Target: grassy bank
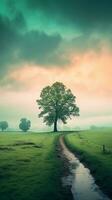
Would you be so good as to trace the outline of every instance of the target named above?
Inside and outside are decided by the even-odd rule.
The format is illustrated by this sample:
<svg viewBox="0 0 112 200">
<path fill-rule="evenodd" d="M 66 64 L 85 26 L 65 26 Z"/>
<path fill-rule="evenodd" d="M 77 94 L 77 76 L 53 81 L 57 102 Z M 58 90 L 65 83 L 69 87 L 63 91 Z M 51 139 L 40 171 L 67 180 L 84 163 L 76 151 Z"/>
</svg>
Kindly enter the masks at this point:
<svg viewBox="0 0 112 200">
<path fill-rule="evenodd" d="M 19 132 L 17 133 L 11 133 L 5 132 L 0 134 L 0 199 L 3 200 L 43 200 L 65 200 L 69 199 L 65 190 L 62 188 L 60 179 L 63 167 L 62 162 L 57 156 L 56 150 L 56 146 L 58 137 L 58 135 L 50 133 L 51 134 L 43 133 L 39 134 L 35 133 L 26 133 L 24 134 Z"/>
<path fill-rule="evenodd" d="M 112 129 L 106 129 L 102 130 L 84 131 L 83 131 L 79 133 L 75 133 L 69 134 L 65 136 L 65 141 L 69 148 L 78 155 L 80 160 L 84 163 L 90 168 L 91 172 L 94 176 L 96 181 L 104 191 L 112 197 Z M 103 145 L 105 145 L 106 150 L 103 153 Z"/>
</svg>

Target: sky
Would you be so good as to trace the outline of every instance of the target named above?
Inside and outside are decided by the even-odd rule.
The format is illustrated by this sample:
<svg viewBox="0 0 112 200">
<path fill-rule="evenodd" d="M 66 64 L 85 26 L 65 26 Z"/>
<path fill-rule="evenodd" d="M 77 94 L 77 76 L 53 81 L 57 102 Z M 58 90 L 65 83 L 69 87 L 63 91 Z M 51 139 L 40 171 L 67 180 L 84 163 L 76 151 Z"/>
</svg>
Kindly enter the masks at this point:
<svg viewBox="0 0 112 200">
<path fill-rule="evenodd" d="M 32 130 L 47 130 L 47 127 L 43 123 L 42 119 L 38 119 L 39 110 L 36 101 L 39 97 L 43 87 L 50 85 L 57 81 L 64 83 L 66 87 L 71 89 L 76 98 L 76 102 L 80 109 L 80 116 L 68 121 L 67 125 L 63 126 L 61 122 L 59 122 L 59 128 L 64 129 L 73 129 L 76 127 L 84 128 L 92 125 L 101 126 L 111 126 L 112 122 L 112 0 L 37 0 L 0 0 L 0 121 L 7 120 L 10 128 L 17 129 L 19 122 L 22 117 L 26 117 L 32 121 Z"/>
</svg>

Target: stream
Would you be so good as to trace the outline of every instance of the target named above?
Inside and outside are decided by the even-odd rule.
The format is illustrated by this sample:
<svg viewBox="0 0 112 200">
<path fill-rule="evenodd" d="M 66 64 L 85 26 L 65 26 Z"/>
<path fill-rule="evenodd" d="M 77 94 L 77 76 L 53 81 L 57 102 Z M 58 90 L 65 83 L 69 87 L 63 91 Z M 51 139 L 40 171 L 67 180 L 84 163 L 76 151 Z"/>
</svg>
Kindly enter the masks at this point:
<svg viewBox="0 0 112 200">
<path fill-rule="evenodd" d="M 70 152 L 68 148 L 66 146 L 64 142 L 63 136 L 61 136 L 60 139 L 60 143 L 62 150 L 62 154 L 68 161 L 69 168 L 68 171 L 68 175 L 64 177 L 62 177 L 62 180 L 63 186 L 68 186 L 72 189 L 71 190 L 73 197 L 74 200 L 111 200 L 99 189 L 100 188 L 96 185 L 95 180 L 91 174 L 90 175 L 90 170 L 84 166 L 74 154 Z"/>
</svg>

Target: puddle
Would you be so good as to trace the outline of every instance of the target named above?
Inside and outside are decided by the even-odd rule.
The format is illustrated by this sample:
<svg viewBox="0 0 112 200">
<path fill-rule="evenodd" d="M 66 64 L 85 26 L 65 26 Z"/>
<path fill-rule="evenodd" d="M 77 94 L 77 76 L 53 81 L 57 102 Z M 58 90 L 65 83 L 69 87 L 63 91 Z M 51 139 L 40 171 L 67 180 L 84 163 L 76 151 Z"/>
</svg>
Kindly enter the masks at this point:
<svg viewBox="0 0 112 200">
<path fill-rule="evenodd" d="M 103 194 L 103 193 L 96 184 L 94 179 L 92 175 L 90 174 L 90 170 L 83 165 L 77 158 L 73 153 L 71 153 L 65 145 L 63 139 L 63 137 L 60 137 L 60 143 L 62 148 L 62 152 L 64 156 L 65 156 L 69 163 L 69 175 L 65 177 L 62 178 L 62 179 L 63 186 L 71 186 L 71 191 L 73 195 L 74 200 L 110 200 L 107 196 Z"/>
</svg>

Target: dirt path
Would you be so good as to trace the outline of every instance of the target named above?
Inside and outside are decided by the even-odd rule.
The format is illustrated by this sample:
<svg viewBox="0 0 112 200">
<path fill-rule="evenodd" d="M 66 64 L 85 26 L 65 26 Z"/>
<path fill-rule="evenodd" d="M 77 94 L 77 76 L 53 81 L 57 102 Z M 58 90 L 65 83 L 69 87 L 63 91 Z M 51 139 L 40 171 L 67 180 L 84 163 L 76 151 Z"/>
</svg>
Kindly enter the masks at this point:
<svg viewBox="0 0 112 200">
<path fill-rule="evenodd" d="M 61 135 L 59 140 L 62 151 L 62 155 L 67 159 L 68 163 L 68 174 L 62 178 L 62 180 L 63 186 L 67 186 L 71 187 L 71 190 L 74 200 L 109 200 L 109 198 L 103 194 L 103 193 L 95 183 L 95 181 L 91 174 L 90 175 L 90 170 L 83 165 L 74 154 L 70 152 L 68 148 L 66 146 L 64 142 L 64 137 L 62 136 Z"/>
</svg>

